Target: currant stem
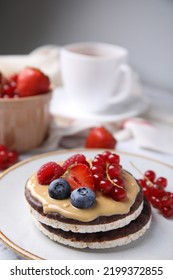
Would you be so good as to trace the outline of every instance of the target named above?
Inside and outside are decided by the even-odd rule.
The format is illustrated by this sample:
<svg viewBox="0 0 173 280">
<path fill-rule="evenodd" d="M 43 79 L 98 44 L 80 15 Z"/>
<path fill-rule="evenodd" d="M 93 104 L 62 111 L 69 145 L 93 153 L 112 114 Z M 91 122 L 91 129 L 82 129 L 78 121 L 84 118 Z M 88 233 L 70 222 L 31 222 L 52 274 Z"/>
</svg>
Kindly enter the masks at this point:
<svg viewBox="0 0 173 280">
<path fill-rule="evenodd" d="M 136 167 L 133 162 L 130 161 L 130 163 L 142 176 L 149 182 L 152 187 L 154 186 L 154 185 L 147 176 L 144 175 L 141 170 Z"/>
<path fill-rule="evenodd" d="M 110 177 L 108 173 L 108 165 L 106 163 L 106 175 L 108 179 L 109 179 L 111 183 L 117 187 L 122 187 L 120 186 L 113 181 Z"/>
</svg>

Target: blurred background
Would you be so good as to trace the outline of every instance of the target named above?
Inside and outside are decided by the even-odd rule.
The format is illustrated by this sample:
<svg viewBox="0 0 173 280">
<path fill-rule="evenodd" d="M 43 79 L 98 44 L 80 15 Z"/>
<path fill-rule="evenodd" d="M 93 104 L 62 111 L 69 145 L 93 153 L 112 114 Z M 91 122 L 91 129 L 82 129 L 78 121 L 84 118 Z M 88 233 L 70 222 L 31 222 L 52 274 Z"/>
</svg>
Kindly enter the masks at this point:
<svg viewBox="0 0 173 280">
<path fill-rule="evenodd" d="M 0 32 L 1 36 L 0 43 L 0 55 L 7 54 L 26 54 L 40 46 L 48 44 L 52 44 L 60 46 L 70 43 L 80 41 L 98 41 L 116 44 L 125 47 L 129 50 L 129 61 L 132 66 L 139 74 L 143 82 L 149 85 L 158 87 L 166 90 L 173 91 L 173 0 L 89 0 L 85 1 L 79 0 L 12 0 L 0 0 Z"/>
</svg>

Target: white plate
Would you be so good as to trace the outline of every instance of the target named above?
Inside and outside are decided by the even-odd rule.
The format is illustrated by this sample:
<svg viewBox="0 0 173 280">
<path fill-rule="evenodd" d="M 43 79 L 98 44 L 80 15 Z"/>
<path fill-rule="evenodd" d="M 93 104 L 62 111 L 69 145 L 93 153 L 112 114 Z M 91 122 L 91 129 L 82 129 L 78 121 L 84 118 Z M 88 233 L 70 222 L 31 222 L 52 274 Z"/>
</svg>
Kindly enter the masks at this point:
<svg viewBox="0 0 173 280">
<path fill-rule="evenodd" d="M 58 88 L 53 91 L 53 93 L 52 100 L 50 106 L 50 111 L 52 115 L 57 116 L 61 116 L 74 119 L 81 119 L 97 121 L 105 122 L 118 121 L 123 120 L 127 118 L 136 116 L 144 112 L 148 109 L 149 105 L 149 99 L 141 95 L 132 95 L 128 98 L 122 102 L 120 102 L 109 107 L 108 111 L 103 111 L 99 114 L 98 112 L 97 114 L 84 112 L 79 110 L 79 108 L 74 107 L 74 105 L 70 103 L 66 95 L 64 88 Z"/>
<path fill-rule="evenodd" d="M 24 189 L 26 181 L 42 164 L 48 161 L 61 161 L 77 152 L 76 149 L 58 153 L 50 153 L 35 157 L 22 162 L 1 174 L 0 179 L 0 237 L 6 244 L 19 254 L 25 257 L 33 259 L 41 258 L 46 259 L 101 259 L 116 259 L 120 260 L 141 259 L 173 259 L 173 252 L 172 248 L 173 240 L 173 219 L 169 220 L 158 214 L 156 210 L 153 210 L 153 219 L 150 228 L 143 237 L 127 245 L 113 249 L 103 250 L 92 250 L 88 249 L 82 250 L 61 245 L 50 240 L 39 231 L 32 222 L 28 209 L 26 206 L 24 198 Z M 130 163 L 131 160 L 143 173 L 149 168 L 155 170 L 159 176 L 164 176 L 168 178 L 169 184 L 168 190 L 173 191 L 173 180 L 172 175 L 173 171 L 173 167 L 167 165 L 144 157 L 131 154 L 121 154 L 121 162 L 123 166 L 139 179 L 141 176 Z M 89 158 L 93 158 L 96 153 L 100 152 L 100 150 L 77 150 L 83 153 Z"/>
</svg>

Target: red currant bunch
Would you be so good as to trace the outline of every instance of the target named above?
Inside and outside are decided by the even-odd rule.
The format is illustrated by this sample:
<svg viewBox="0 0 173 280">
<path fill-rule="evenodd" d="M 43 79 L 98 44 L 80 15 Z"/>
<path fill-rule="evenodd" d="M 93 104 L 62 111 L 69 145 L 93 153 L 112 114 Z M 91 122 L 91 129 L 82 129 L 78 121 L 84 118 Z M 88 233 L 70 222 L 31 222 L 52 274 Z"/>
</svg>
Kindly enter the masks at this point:
<svg viewBox="0 0 173 280">
<path fill-rule="evenodd" d="M 1 171 L 6 169 L 16 163 L 19 159 L 19 155 L 17 151 L 13 150 L 9 151 L 5 145 L 0 145 L 0 169 Z"/>
<path fill-rule="evenodd" d="M 18 76 L 17 75 L 13 75 L 7 78 L 5 77 L 0 73 L 0 98 L 13 98 L 18 96 L 16 88 L 17 88 L 17 80 Z"/>
<path fill-rule="evenodd" d="M 120 201 L 126 198 L 127 194 L 126 193 L 124 181 L 121 175 L 120 157 L 116 154 L 109 151 L 106 151 L 101 154 L 96 155 L 92 162 L 92 167 L 91 167 L 95 188 L 102 192 L 103 193 L 111 196 L 113 200 Z"/>
<path fill-rule="evenodd" d="M 154 208 L 157 208 L 162 215 L 167 218 L 173 217 L 173 193 L 170 192 L 165 189 L 167 186 L 168 182 L 166 178 L 164 177 L 157 177 L 155 172 L 152 170 L 147 170 L 144 174 L 143 178 L 138 180 L 138 182 L 141 186 L 143 190 L 143 192 L 146 197 L 150 202 Z"/>
</svg>

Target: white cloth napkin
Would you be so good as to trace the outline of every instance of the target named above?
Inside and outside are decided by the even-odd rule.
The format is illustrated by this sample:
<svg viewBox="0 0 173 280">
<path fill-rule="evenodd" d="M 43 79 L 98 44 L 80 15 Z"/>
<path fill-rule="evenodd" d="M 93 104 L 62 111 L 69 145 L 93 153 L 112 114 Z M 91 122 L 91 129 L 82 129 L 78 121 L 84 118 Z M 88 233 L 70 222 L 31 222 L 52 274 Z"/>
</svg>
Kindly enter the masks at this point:
<svg viewBox="0 0 173 280">
<path fill-rule="evenodd" d="M 55 121 L 52 125 L 50 136 L 48 139 L 40 149 L 56 149 L 57 147 L 70 148 L 75 148 L 84 145 L 86 136 L 90 128 L 96 126 L 103 125 L 114 135 L 118 142 L 122 141 L 126 141 L 131 138 L 134 138 L 137 146 L 143 149 L 151 150 L 162 153 L 171 154 L 173 155 L 173 96 L 162 91 L 164 102 L 161 97 L 162 96 L 158 96 L 158 90 L 156 96 L 153 88 L 151 91 L 153 95 L 150 94 L 150 109 L 144 114 L 139 117 L 130 118 L 119 122 L 113 123 L 101 123 L 97 121 L 72 120 L 68 121 L 65 125 L 58 125 Z"/>
<path fill-rule="evenodd" d="M 151 150 L 162 153 L 171 154 L 173 155 L 173 96 L 171 93 L 152 88 L 143 87 L 143 91 L 150 99 L 150 107 L 148 111 L 140 116 L 113 123 L 92 121 L 76 120 L 68 120 L 64 125 L 60 125 L 54 122 L 52 130 L 52 133 L 50 133 L 50 138 L 44 144 L 41 148 L 46 149 L 48 148 L 55 149 L 58 147 L 69 148 L 73 148 L 83 146 L 85 142 L 85 138 L 90 128 L 96 126 L 103 125 L 114 135 L 118 142 L 122 141 L 126 141 L 131 138 L 134 138 L 136 145 L 141 148 Z"/>
<path fill-rule="evenodd" d="M 105 127 L 114 135 L 118 142 L 127 140 L 130 138 L 134 138 L 138 146 L 145 149 L 153 150 L 159 152 L 173 155 L 173 127 L 168 124 L 162 124 L 153 122 L 146 122 L 145 119 L 137 118 L 131 118 L 125 122 L 121 129 L 118 128 L 110 124 L 104 124 Z M 89 128 L 94 126 L 92 122 L 91 126 L 89 123 L 84 129 L 80 122 L 79 127 L 76 122 L 71 126 L 69 128 L 69 133 L 68 131 L 68 127 L 64 130 L 63 128 L 62 131 L 54 124 L 51 130 L 52 130 L 49 137 L 42 146 L 36 149 L 37 152 L 41 152 L 54 150 L 59 147 L 68 148 L 74 148 L 79 147 L 84 145 L 86 136 L 89 131 Z M 94 125 L 97 126 L 98 124 Z"/>
<path fill-rule="evenodd" d="M 143 87 L 142 93 L 149 96 L 151 103 L 149 111 L 139 117 L 127 119 L 120 122 L 110 123 L 102 123 L 94 121 L 69 120 L 62 124 L 57 123 L 56 119 L 52 121 L 49 132 L 49 136 L 44 143 L 33 151 L 33 153 L 40 153 L 55 150 L 61 147 L 66 148 L 72 148 L 82 146 L 84 145 L 85 138 L 90 128 L 95 126 L 104 125 L 116 137 L 118 141 L 125 141 L 130 138 L 134 138 L 138 146 L 142 148 L 152 150 L 163 153 L 173 154 L 173 94 L 156 89 Z M 32 66 L 37 67 L 44 71 L 50 78 L 54 86 L 59 86 L 61 83 L 61 79 L 59 63 L 59 47 L 54 45 L 46 45 L 36 49 L 27 55 L 12 55 L 0 56 L 0 69 L 6 76 L 17 72 L 26 66 Z M 140 92 L 139 80 L 135 86 Z"/>
<path fill-rule="evenodd" d="M 121 131 L 114 134 L 118 141 L 126 140 L 131 137 L 135 138 L 136 143 L 139 147 L 164 153 L 173 155 L 173 125 L 172 127 L 168 124 L 163 124 L 155 122 L 148 122 L 143 119 L 142 119 L 135 118 L 127 120 L 124 124 L 124 130 Z"/>
</svg>

